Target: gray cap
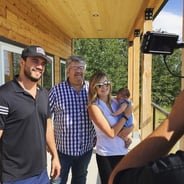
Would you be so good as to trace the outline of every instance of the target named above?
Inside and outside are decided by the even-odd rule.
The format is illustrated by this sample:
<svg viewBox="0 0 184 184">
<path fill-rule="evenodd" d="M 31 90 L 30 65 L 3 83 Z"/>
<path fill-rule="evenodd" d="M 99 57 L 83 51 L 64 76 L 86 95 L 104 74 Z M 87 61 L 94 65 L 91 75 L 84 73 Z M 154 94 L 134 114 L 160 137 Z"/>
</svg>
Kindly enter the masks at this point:
<svg viewBox="0 0 184 184">
<path fill-rule="evenodd" d="M 29 57 L 33 57 L 38 56 L 43 58 L 48 62 L 46 63 L 50 63 L 53 61 L 48 57 L 47 56 L 44 50 L 44 49 L 39 46 L 29 46 L 25 48 L 24 49 L 22 52 L 22 56 L 21 56 L 22 58 Z"/>
</svg>

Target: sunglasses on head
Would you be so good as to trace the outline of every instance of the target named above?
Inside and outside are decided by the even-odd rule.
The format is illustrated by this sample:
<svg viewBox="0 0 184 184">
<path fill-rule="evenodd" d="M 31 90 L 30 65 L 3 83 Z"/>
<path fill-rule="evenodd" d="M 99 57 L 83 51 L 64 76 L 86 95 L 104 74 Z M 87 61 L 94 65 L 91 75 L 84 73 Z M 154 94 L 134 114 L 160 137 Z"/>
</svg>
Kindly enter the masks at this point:
<svg viewBox="0 0 184 184">
<path fill-rule="evenodd" d="M 105 85 L 107 88 L 110 84 L 110 81 L 106 80 L 104 82 L 100 82 L 95 86 L 99 86 L 97 87 L 100 88 Z"/>
</svg>

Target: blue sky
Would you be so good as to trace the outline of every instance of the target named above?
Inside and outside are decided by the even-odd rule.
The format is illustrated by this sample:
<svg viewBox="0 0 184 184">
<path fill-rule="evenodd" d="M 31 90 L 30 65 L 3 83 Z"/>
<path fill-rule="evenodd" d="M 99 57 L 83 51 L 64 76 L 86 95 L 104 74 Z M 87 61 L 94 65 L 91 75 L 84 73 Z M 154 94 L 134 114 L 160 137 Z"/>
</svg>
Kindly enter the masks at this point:
<svg viewBox="0 0 184 184">
<path fill-rule="evenodd" d="M 168 0 L 168 1 L 164 7 L 163 10 L 164 11 L 172 12 L 173 14 L 182 16 L 183 1 L 184 0 Z"/>
<path fill-rule="evenodd" d="M 168 1 L 166 4 L 157 16 L 153 22 L 153 29 L 154 31 L 159 30 L 164 31 L 169 33 L 173 33 L 179 35 L 181 40 L 182 32 L 182 24 L 183 6 L 183 0 L 168 0 Z"/>
</svg>

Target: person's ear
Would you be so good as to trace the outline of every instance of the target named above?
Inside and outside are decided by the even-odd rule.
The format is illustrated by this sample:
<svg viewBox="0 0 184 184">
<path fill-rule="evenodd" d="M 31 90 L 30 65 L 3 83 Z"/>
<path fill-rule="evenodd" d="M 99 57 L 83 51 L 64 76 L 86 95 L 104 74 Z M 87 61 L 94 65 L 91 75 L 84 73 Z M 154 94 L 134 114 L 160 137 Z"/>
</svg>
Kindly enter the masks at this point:
<svg viewBox="0 0 184 184">
<path fill-rule="evenodd" d="M 25 62 L 22 57 L 20 60 L 20 66 L 23 66 Z"/>
</svg>

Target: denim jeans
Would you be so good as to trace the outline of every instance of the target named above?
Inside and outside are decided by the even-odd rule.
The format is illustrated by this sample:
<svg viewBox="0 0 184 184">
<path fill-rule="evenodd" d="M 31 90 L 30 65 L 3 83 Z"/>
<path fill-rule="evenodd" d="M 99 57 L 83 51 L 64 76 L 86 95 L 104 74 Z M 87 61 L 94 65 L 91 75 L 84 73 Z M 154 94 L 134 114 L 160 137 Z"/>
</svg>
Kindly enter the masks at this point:
<svg viewBox="0 0 184 184">
<path fill-rule="evenodd" d="M 92 154 L 92 150 L 89 151 L 84 154 L 85 155 L 79 156 L 71 156 L 63 154 L 62 153 L 58 151 L 58 153 L 61 165 L 61 172 L 60 177 L 56 180 L 51 179 L 51 184 L 65 184 L 67 183 L 68 175 L 71 167 L 72 178 L 71 180 L 71 184 L 86 184 L 87 172 L 88 166 L 91 159 Z"/>
<path fill-rule="evenodd" d="M 40 175 L 35 176 L 25 179 L 12 182 L 4 182 L 1 184 L 48 184 L 50 183 L 49 179 L 46 168 Z"/>
</svg>

